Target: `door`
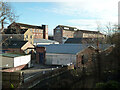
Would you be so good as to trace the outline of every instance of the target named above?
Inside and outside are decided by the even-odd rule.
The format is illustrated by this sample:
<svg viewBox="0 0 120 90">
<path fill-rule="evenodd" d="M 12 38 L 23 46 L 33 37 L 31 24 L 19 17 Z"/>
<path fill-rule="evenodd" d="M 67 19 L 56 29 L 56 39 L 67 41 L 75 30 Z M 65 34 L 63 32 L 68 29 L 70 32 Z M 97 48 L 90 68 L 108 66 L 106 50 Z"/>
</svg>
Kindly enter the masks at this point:
<svg viewBox="0 0 120 90">
<path fill-rule="evenodd" d="M 39 53 L 39 63 L 44 63 L 44 53 Z"/>
</svg>

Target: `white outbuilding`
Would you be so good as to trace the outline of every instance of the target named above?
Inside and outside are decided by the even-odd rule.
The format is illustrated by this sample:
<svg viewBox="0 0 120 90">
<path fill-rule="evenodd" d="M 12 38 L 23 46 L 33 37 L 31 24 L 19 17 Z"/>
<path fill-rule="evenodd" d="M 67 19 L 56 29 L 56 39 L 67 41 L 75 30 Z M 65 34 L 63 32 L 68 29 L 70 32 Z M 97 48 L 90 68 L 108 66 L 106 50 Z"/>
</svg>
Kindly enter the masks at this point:
<svg viewBox="0 0 120 90">
<path fill-rule="evenodd" d="M 19 69 L 21 65 L 22 66 L 28 65 L 28 67 L 30 67 L 31 61 L 31 55 L 21 54 L 16 54 L 6 53 L 2 53 L 4 54 L 0 54 L 0 64 L 1 62 L 0 67 L 3 68 L 12 68 L 19 67 Z"/>
</svg>

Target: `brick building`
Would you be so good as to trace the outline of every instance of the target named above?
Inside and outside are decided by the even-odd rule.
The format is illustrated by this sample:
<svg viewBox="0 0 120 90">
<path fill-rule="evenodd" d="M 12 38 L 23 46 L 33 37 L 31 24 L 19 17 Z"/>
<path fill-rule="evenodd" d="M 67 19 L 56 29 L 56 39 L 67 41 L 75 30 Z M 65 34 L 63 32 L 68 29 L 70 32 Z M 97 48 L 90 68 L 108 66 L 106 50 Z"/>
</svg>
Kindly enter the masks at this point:
<svg viewBox="0 0 120 90">
<path fill-rule="evenodd" d="M 84 60 L 86 63 L 86 64 L 92 61 L 92 53 L 93 55 L 96 51 L 97 50 L 93 47 L 86 44 L 87 45 L 79 44 L 57 44 L 59 45 L 55 44 L 53 45 L 40 45 L 37 47 L 41 48 L 45 47 L 46 49 L 46 59 L 45 64 L 50 65 L 64 65 L 64 66 L 72 64 L 76 66 L 76 67 L 80 67 L 82 66 L 81 62 L 82 64 L 82 58 L 84 54 Z"/>
<path fill-rule="evenodd" d="M 6 29 L 5 34 L 22 34 L 28 30 L 30 30 L 34 36 L 34 38 L 37 38 L 48 39 L 48 25 L 37 26 L 31 25 L 20 23 L 13 22 L 13 23 L 9 25 L 7 31 Z"/>
<path fill-rule="evenodd" d="M 64 26 L 62 25 L 58 25 L 54 30 L 54 40 L 59 41 L 57 42 L 63 43 L 69 38 L 106 38 L 104 37 L 106 36 L 101 33 L 97 31 L 82 30 L 80 30 L 75 27 Z"/>
<path fill-rule="evenodd" d="M 61 25 L 58 25 L 54 30 L 54 40 L 59 42 L 60 43 L 64 43 L 62 42 L 68 38 L 73 38 L 74 36 L 74 31 L 78 28 L 65 26 Z"/>
<path fill-rule="evenodd" d="M 8 40 L 2 44 L 2 50 L 6 52 L 3 53 L 24 53 L 28 54 L 30 51 L 34 50 L 34 46 L 30 43 L 28 41 L 14 40 Z M 30 48 L 32 49 L 29 49 Z"/>
<path fill-rule="evenodd" d="M 46 58 L 45 60 L 46 56 L 45 53 L 46 55 L 46 48 L 44 47 L 36 47 L 36 62 L 39 63 L 45 64 Z"/>
<path fill-rule="evenodd" d="M 96 44 L 97 40 L 97 38 L 92 39 L 94 38 L 69 38 L 63 43 L 66 44 L 88 44 L 86 43 L 92 44 Z M 99 43 L 100 43 L 100 42 L 99 41 Z"/>
</svg>

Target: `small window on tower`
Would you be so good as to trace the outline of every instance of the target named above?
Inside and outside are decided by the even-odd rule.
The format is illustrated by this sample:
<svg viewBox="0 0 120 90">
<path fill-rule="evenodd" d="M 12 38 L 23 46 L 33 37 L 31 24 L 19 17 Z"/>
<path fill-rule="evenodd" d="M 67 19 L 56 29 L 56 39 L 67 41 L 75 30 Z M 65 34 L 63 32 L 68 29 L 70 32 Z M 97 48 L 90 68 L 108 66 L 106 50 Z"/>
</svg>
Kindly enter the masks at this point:
<svg viewBox="0 0 120 90">
<path fill-rule="evenodd" d="M 30 37 L 32 40 L 32 35 Z"/>
<path fill-rule="evenodd" d="M 56 33 L 59 33 L 60 31 L 61 30 L 56 30 Z"/>
<path fill-rule="evenodd" d="M 28 35 L 26 35 L 26 38 L 28 38 Z"/>
</svg>

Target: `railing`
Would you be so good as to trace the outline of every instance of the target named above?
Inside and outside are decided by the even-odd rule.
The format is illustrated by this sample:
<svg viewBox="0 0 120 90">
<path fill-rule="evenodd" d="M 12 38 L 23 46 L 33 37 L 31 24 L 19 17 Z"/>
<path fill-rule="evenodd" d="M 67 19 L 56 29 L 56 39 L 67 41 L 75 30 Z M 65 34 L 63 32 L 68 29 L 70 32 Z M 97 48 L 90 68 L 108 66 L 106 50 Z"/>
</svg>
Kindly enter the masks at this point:
<svg viewBox="0 0 120 90">
<path fill-rule="evenodd" d="M 56 76 L 68 70 L 67 67 L 63 67 L 65 68 L 60 68 L 49 71 L 45 71 L 37 73 L 25 79 L 24 78 L 24 83 L 21 83 L 23 84 L 19 87 L 17 88 L 27 88 L 25 87 L 30 88 L 32 88 L 33 87 L 42 81 Z"/>
<path fill-rule="evenodd" d="M 24 78 L 24 76 L 23 72 L 3 72 L 2 75 L 2 83 L 3 89 L 6 88 L 11 88 L 11 84 L 14 88 L 31 88 L 38 84 L 39 83 L 44 80 L 49 79 L 56 76 L 61 74 L 69 70 L 71 66 L 67 66 L 69 67 L 64 67 L 53 69 L 54 68 L 50 69 L 52 70 L 39 72 L 30 76 L 26 78 Z"/>
</svg>

